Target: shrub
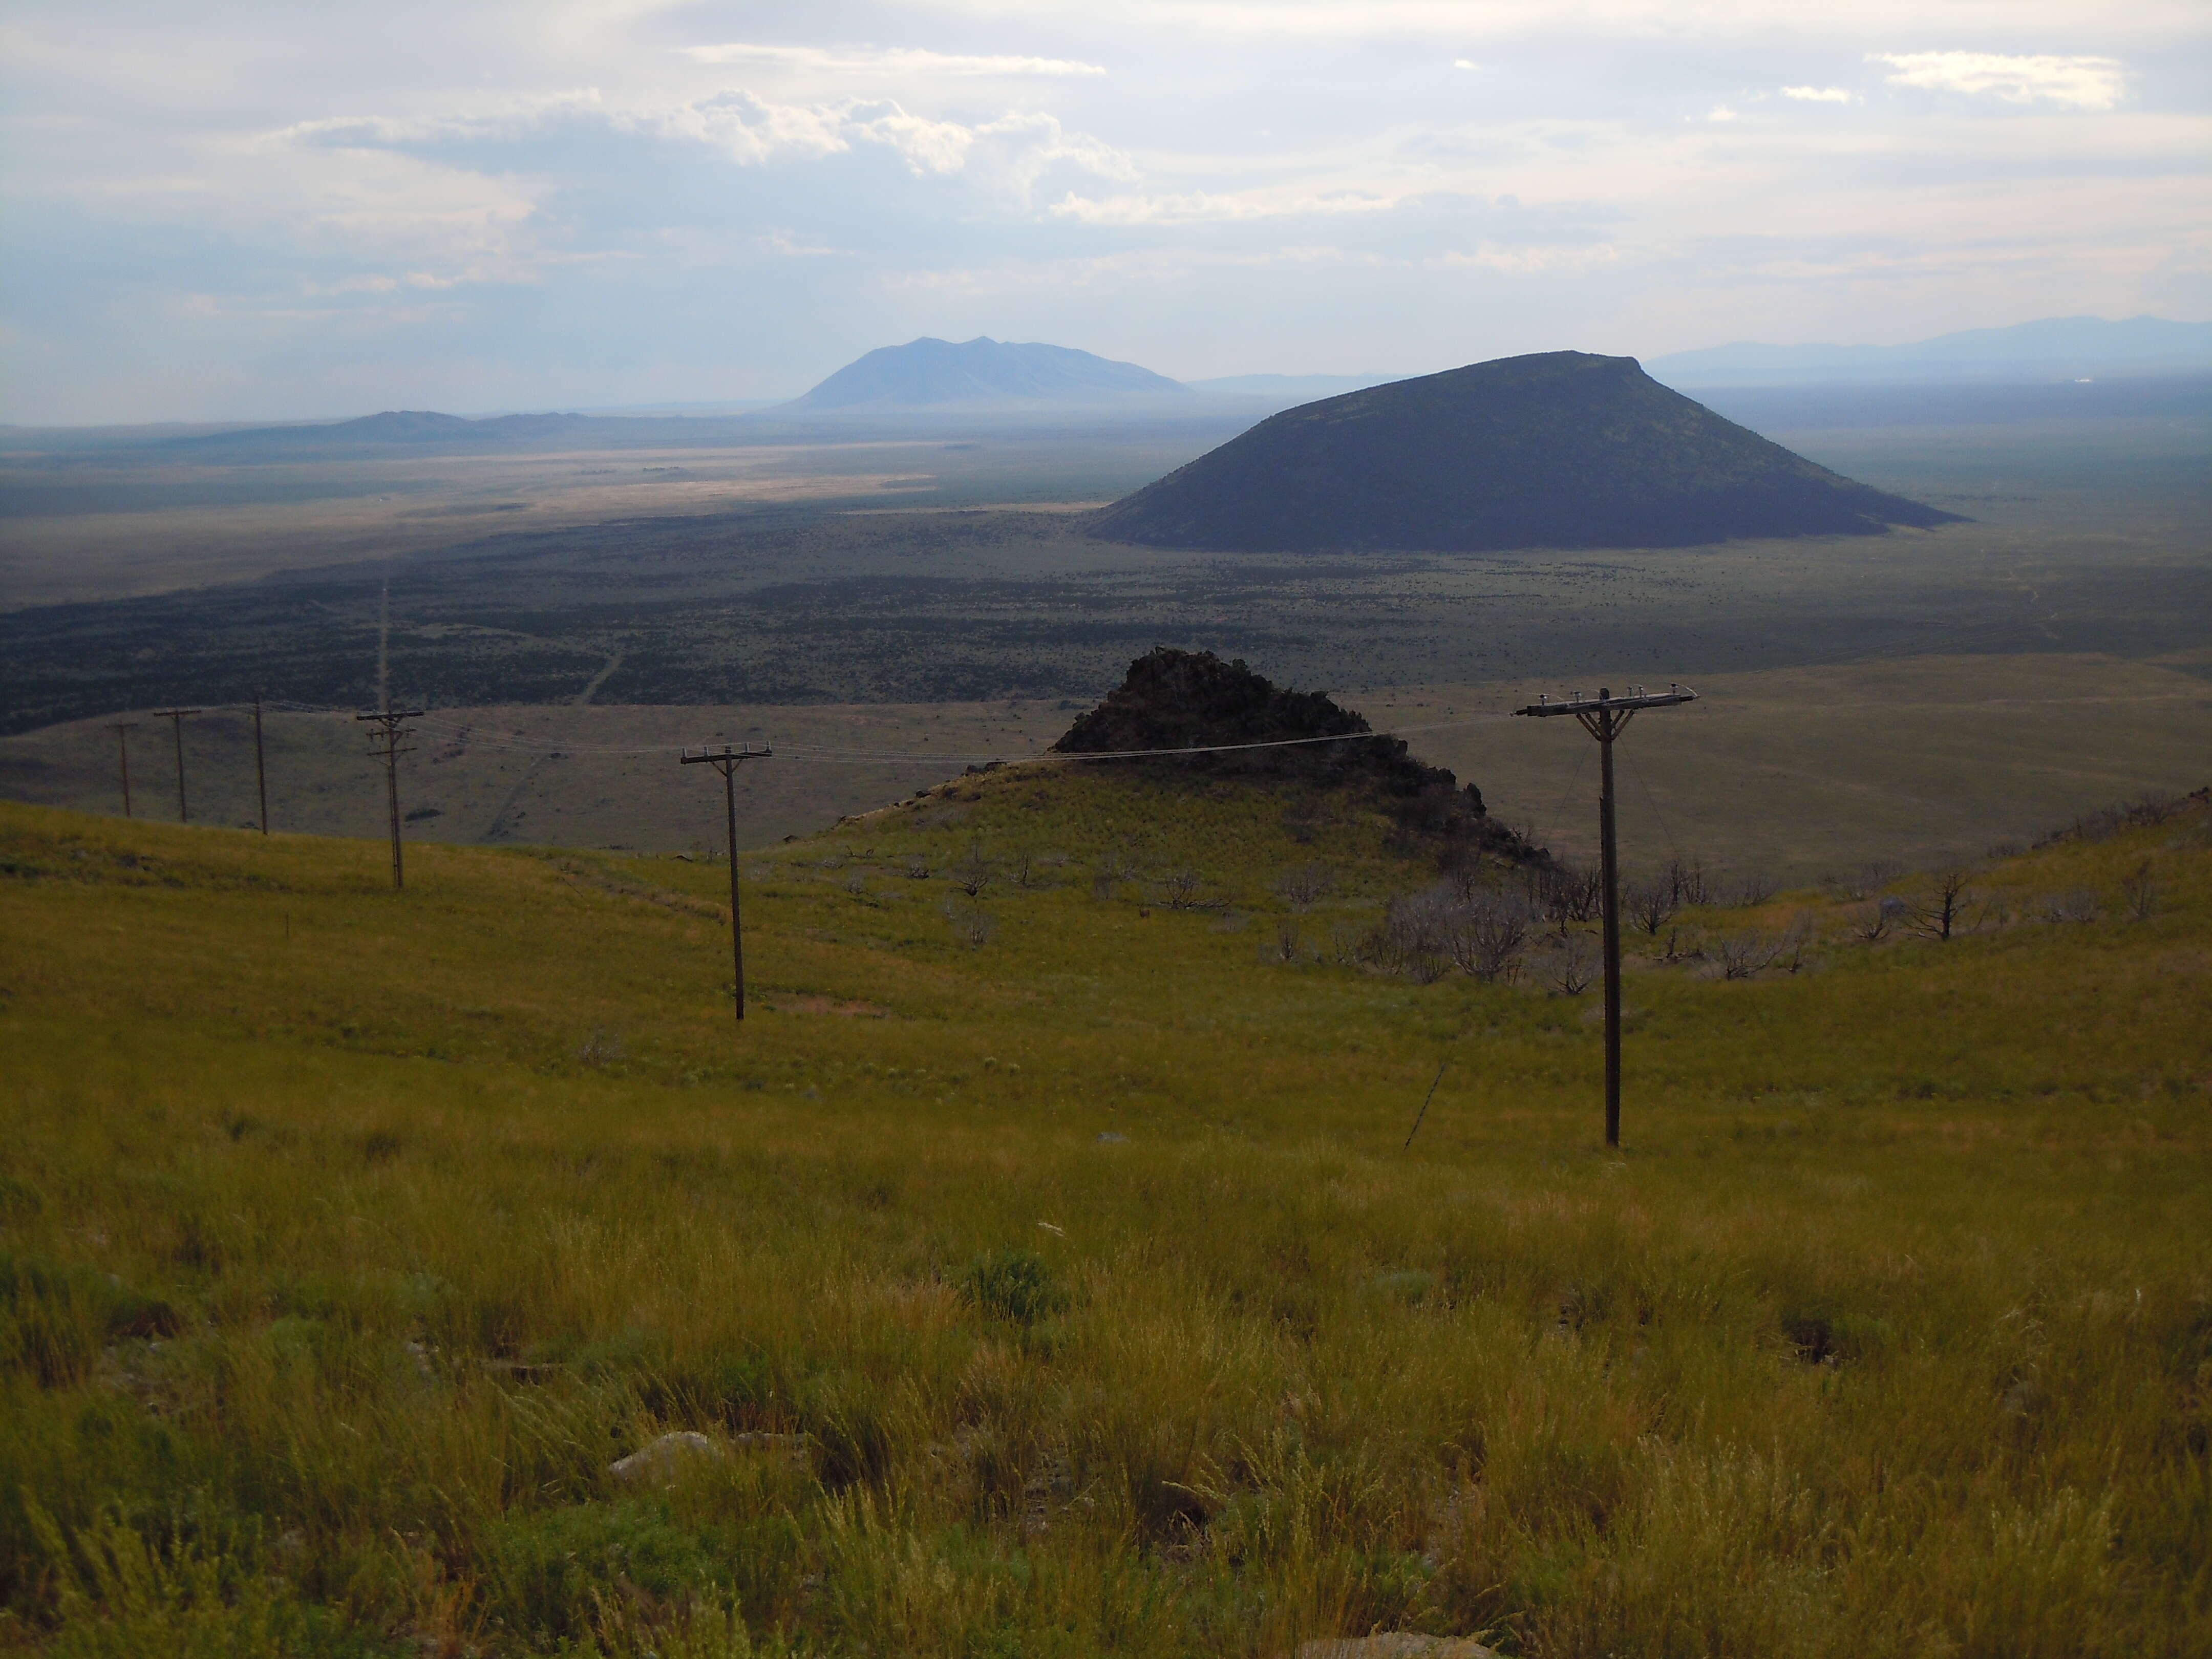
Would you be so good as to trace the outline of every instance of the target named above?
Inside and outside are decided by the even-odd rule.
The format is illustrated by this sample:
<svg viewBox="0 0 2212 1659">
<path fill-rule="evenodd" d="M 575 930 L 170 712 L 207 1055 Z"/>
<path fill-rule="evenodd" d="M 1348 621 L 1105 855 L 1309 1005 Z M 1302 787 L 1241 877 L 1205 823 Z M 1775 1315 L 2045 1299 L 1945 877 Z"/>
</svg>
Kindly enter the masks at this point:
<svg viewBox="0 0 2212 1659">
<path fill-rule="evenodd" d="M 948 901 L 945 907 L 945 913 L 957 940 L 973 949 L 979 949 L 994 936 L 997 926 L 995 918 L 981 906 L 975 903 Z"/>
<path fill-rule="evenodd" d="M 1062 1312 L 1069 1303 L 1066 1291 L 1058 1285 L 1049 1263 L 1033 1251 L 1005 1249 L 977 1258 L 970 1266 L 960 1286 L 964 1298 L 983 1311 L 1026 1327 Z"/>
<path fill-rule="evenodd" d="M 1316 861 L 1296 866 L 1280 874 L 1273 884 L 1273 892 L 1295 911 L 1304 912 L 1334 889 L 1337 877 L 1328 865 Z"/>
</svg>

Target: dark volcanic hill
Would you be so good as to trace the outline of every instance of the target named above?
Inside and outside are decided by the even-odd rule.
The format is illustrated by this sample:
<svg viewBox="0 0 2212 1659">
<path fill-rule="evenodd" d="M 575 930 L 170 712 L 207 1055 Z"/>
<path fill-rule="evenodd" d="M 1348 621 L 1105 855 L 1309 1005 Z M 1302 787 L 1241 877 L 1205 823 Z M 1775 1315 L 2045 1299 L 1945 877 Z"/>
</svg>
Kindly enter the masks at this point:
<svg viewBox="0 0 2212 1659">
<path fill-rule="evenodd" d="M 1550 856 L 1490 817 L 1476 785 L 1459 786 L 1452 771 L 1413 760 L 1403 739 L 1372 734 L 1369 721 L 1319 692 L 1300 692 L 1277 686 L 1239 660 L 1224 661 L 1212 653 L 1160 647 L 1133 662 L 1122 684 L 1076 722 L 1053 747 L 1059 754 L 1099 755 L 1159 750 L 1201 751 L 1121 763 L 1174 771 L 1369 788 L 1385 799 L 1403 827 L 1453 846 L 1478 849 L 1516 864 L 1548 865 Z"/>
<path fill-rule="evenodd" d="M 1650 379 L 1633 359 L 1560 352 L 1504 359 L 1348 393 L 1285 411 L 1101 512 L 1088 528 L 1103 539 L 1219 550 L 1474 550 L 1699 544 L 1737 538 L 1885 533 L 1893 524 L 1927 527 L 1957 517 L 1860 484 L 1803 459 Z"/>
<path fill-rule="evenodd" d="M 1081 350 L 1042 343 L 1012 343 L 981 337 L 958 343 L 927 337 L 869 352 L 823 380 L 799 399 L 782 407 L 785 411 L 911 408 L 996 403 L 1096 402 L 1138 396 L 1195 400 L 1185 386 L 1133 363 L 1108 360 Z"/>
</svg>

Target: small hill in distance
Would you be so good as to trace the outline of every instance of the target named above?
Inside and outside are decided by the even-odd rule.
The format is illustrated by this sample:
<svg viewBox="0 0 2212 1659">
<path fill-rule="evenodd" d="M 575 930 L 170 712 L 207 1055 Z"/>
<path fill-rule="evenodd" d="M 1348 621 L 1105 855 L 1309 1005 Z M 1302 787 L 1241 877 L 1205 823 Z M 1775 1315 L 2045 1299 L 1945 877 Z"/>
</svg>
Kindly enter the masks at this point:
<svg viewBox="0 0 2212 1659">
<path fill-rule="evenodd" d="M 1052 750 L 1062 755 L 1145 757 L 1132 763 L 1153 768 L 1352 788 L 1379 795 L 1406 832 L 1437 840 L 1441 849 L 1475 849 L 1516 866 L 1550 865 L 1550 855 L 1491 817 L 1476 784 L 1460 785 L 1451 770 L 1413 760 L 1401 738 L 1374 734 L 1367 720 L 1319 691 L 1301 692 L 1276 685 L 1238 659 L 1226 662 L 1212 653 L 1160 647 L 1132 662 L 1122 684 L 1074 723 Z"/>
<path fill-rule="evenodd" d="M 1092 536 L 1140 544 L 1224 551 L 1414 550 L 1484 551 L 1521 548 L 1693 545 L 1741 538 L 1885 533 L 1893 525 L 1929 527 L 1958 517 L 1852 481 L 1806 459 L 1652 380 L 1633 359 L 1565 351 L 1503 359 L 1328 398 L 1281 413 L 1098 514 L 1088 527 Z"/>
<path fill-rule="evenodd" d="M 496 447 L 583 437 L 602 422 L 572 413 L 530 413 L 471 418 L 434 411 L 390 410 L 343 421 L 291 423 L 171 439 L 166 448 L 222 453 L 234 450 L 410 449 L 463 447 Z"/>
<path fill-rule="evenodd" d="M 1004 343 L 980 337 L 957 343 L 930 337 L 869 351 L 781 409 L 786 412 L 901 410 L 1012 404 L 1084 404 L 1147 398 L 1190 400 L 1194 395 L 1182 384 L 1137 365 L 1051 344 Z"/>
</svg>

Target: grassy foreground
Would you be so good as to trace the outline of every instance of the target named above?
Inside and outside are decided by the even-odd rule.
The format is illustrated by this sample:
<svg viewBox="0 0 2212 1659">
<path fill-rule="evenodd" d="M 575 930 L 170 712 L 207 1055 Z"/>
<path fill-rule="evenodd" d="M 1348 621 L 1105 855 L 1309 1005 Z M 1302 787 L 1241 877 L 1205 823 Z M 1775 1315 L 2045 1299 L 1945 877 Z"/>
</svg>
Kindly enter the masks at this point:
<svg viewBox="0 0 2212 1659">
<path fill-rule="evenodd" d="M 747 863 L 752 1018 L 730 1029 L 721 867 L 660 859 L 419 847 L 395 896 L 380 845 L 152 826 L 0 805 L 0 1640 L 58 1654 L 1282 1655 L 1317 1636 L 1389 1629 L 1477 1634 L 1516 1655 L 2156 1655 L 2212 1648 L 2211 848 L 2203 808 L 1982 871 L 1960 937 L 1858 939 L 1846 902 L 1793 894 L 1753 915 L 1692 912 L 1632 975 L 1626 1149 L 1599 1147 L 1594 1001 L 1522 985 L 1383 976 L 1349 958 L 1385 897 L 1431 878 L 1358 805 L 1082 773 L 988 776 Z M 1809 925 L 1797 971 L 1727 981 L 1696 954 L 1701 940 Z M 608 1465 L 671 1431 L 698 1431 L 716 1449 L 629 1484 Z M 1322 860 L 1335 891 L 1295 915 L 1270 890 L 1281 869 Z M 948 878 L 979 851 L 995 868 L 975 898 Z"/>
</svg>

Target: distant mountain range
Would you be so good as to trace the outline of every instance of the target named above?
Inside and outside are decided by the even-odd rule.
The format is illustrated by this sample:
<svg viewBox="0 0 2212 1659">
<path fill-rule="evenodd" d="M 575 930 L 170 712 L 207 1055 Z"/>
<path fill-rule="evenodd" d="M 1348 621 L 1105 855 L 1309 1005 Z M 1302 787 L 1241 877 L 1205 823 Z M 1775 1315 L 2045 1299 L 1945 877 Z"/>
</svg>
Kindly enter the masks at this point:
<svg viewBox="0 0 2212 1659">
<path fill-rule="evenodd" d="M 675 404 L 471 418 L 431 411 L 392 410 L 347 420 L 179 432 L 176 428 L 0 428 L 0 452 L 152 447 L 222 461 L 438 450 L 463 451 L 765 441 L 769 429 L 828 425 L 849 433 L 855 420 L 873 416 L 888 429 L 962 420 L 1001 424 L 1062 414 L 1089 420 L 1243 419 L 1406 380 L 1391 375 L 1244 374 L 1179 382 L 1142 367 L 1074 349 L 979 337 L 958 343 L 927 337 L 870 351 L 793 401 Z M 1652 359 L 1650 374 L 1667 386 L 1775 395 L 1786 387 L 1853 396 L 1897 388 L 1881 421 L 1912 420 L 1942 386 L 1964 396 L 1996 397 L 2002 386 L 2037 386 L 2077 399 L 2111 382 L 2114 397 L 2184 395 L 2212 374 L 2212 323 L 2177 322 L 2145 316 L 2117 322 L 2084 316 L 1960 332 L 1899 346 L 1730 344 Z M 1760 424 L 1823 424 L 1835 416 L 1814 410 L 1763 418 Z M 1926 418 L 1964 420 L 1947 404 Z M 1973 418 L 2004 418 L 2002 407 Z"/>
<path fill-rule="evenodd" d="M 1683 387 L 1853 383 L 1924 384 L 2050 381 L 2114 376 L 2136 377 L 2212 372 L 2212 323 L 2179 322 L 2144 316 L 2118 321 L 2082 316 L 1966 331 L 1895 346 L 1817 344 L 1778 345 L 1741 343 L 1660 356 L 1648 363 L 1650 374 L 1665 384 Z"/>
<path fill-rule="evenodd" d="M 1651 380 L 1633 359 L 1566 351 L 1507 358 L 1346 394 L 1281 413 L 1098 514 L 1090 532 L 1103 538 L 1171 548 L 1222 551 L 1463 550 L 1704 544 L 1738 538 L 1885 533 L 1893 524 L 1929 527 L 1957 516 L 1869 488 L 1817 465 Z"/>
<path fill-rule="evenodd" d="M 1189 400 L 1193 394 L 1184 385 L 1133 363 L 1106 359 L 1082 350 L 1041 343 L 1012 343 L 980 337 L 957 343 L 929 337 L 872 350 L 781 409 L 781 413 L 933 409 L 1013 404 L 1121 402 L 1132 398 Z"/>
</svg>

